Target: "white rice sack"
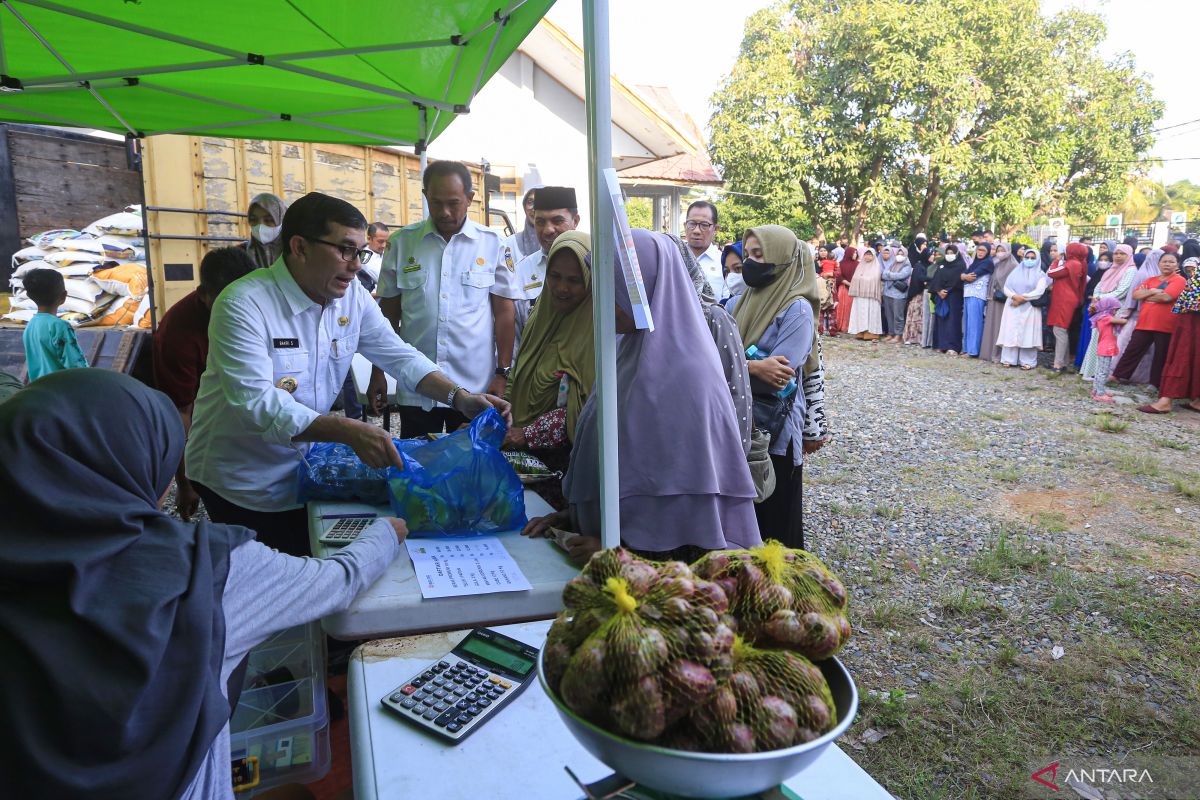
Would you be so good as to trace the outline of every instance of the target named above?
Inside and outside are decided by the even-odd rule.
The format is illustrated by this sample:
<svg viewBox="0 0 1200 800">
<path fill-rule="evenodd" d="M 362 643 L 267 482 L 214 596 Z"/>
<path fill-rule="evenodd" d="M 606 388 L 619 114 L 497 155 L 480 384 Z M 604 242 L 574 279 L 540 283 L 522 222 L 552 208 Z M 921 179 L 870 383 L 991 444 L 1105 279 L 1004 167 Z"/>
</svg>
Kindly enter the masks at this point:
<svg viewBox="0 0 1200 800">
<path fill-rule="evenodd" d="M 37 313 L 36 309 L 34 310 L 15 310 L 3 315 L 0 319 L 16 322 L 23 324 L 28 324 Z"/>
<path fill-rule="evenodd" d="M 30 272 L 36 269 L 54 268 L 56 266 L 41 260 L 32 260 L 24 263 L 16 267 L 13 273 L 13 278 L 22 278 Z"/>
<path fill-rule="evenodd" d="M 135 236 L 140 234 L 142 230 L 142 218 L 140 212 L 140 206 L 138 206 L 138 213 L 124 211 L 110 215 L 94 222 L 85 228 L 84 232 L 97 236 L 108 234 L 127 236 Z"/>
<path fill-rule="evenodd" d="M 134 314 L 132 326 L 149 328 L 149 318 L 150 304 L 149 293 L 143 296 L 142 300 Z"/>
<path fill-rule="evenodd" d="M 31 236 L 27 240 L 31 245 L 45 249 L 55 245 L 56 242 L 62 239 L 69 239 L 79 236 L 81 232 L 71 229 L 56 229 Z"/>
<path fill-rule="evenodd" d="M 96 282 L 86 278 L 65 278 L 66 290 L 69 296 L 94 303 L 99 297 L 105 293 L 105 289 Z"/>
<path fill-rule="evenodd" d="M 30 246 L 19 250 L 12 255 L 12 265 L 15 267 L 28 262 L 42 260 L 48 251 L 36 246 Z"/>
<path fill-rule="evenodd" d="M 74 297 L 69 295 L 67 299 L 58 309 L 59 314 L 68 311 L 88 315 L 111 303 L 113 298 L 110 296 L 100 294 L 96 300 L 87 300 Z"/>
<path fill-rule="evenodd" d="M 44 260 L 48 263 L 57 266 L 66 266 L 76 264 L 85 264 L 98 265 L 110 260 L 103 254 L 84 251 L 70 250 L 56 250 L 46 255 Z"/>
<path fill-rule="evenodd" d="M 26 310 L 37 311 L 37 304 L 22 293 L 20 294 L 14 294 L 10 299 L 10 310 Z"/>
</svg>

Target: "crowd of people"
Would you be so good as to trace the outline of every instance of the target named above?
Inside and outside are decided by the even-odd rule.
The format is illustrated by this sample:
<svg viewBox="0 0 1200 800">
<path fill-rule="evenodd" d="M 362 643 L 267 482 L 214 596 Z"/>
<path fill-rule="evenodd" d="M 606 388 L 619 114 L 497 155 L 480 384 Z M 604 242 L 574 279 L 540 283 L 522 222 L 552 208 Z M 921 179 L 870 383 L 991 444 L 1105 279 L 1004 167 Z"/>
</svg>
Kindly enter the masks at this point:
<svg viewBox="0 0 1200 800">
<path fill-rule="evenodd" d="M 844 238 L 833 245 L 809 240 L 824 287 L 819 315 L 820 334 L 833 337 L 844 333 L 861 340 L 919 346 L 962 358 L 976 358 L 1026 370 L 1037 368 L 1039 351 L 1053 352 L 1049 369 L 1055 373 L 1074 372 L 1091 384 L 1091 396 L 1100 403 L 1115 403 L 1109 382 L 1153 386 L 1160 398 L 1138 409 L 1150 414 L 1170 413 L 1175 399 L 1186 400 L 1183 409 L 1200 409 L 1200 240 L 1180 236 L 1159 248 L 1139 246 L 1138 239 L 1069 242 L 1061 253 L 1055 240 L 1046 240 L 1040 249 L 999 240 L 990 232 L 979 230 L 965 242 L 955 243 L 944 237 L 936 243 L 919 234 L 908 246 L 895 239 L 854 247 Z M 741 242 L 725 247 L 723 258 L 731 293 L 741 289 Z"/>
</svg>

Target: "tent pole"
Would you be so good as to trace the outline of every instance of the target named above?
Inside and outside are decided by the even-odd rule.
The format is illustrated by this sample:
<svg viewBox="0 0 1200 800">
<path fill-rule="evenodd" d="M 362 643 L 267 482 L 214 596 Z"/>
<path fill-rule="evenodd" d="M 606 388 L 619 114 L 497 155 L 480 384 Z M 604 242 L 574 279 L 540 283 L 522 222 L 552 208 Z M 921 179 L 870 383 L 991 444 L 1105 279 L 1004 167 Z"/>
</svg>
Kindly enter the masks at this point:
<svg viewBox="0 0 1200 800">
<path fill-rule="evenodd" d="M 611 80 L 608 0 L 584 0 L 583 7 L 587 134 L 589 149 L 589 193 L 593 250 L 593 300 L 596 329 L 595 345 L 597 373 L 595 390 L 599 407 L 601 542 L 606 549 L 620 545 L 620 514 L 616 390 L 615 271 L 610 267 L 615 261 L 614 216 L 601 171 L 613 167 L 611 136 Z"/>
<path fill-rule="evenodd" d="M 146 139 L 131 137 L 126 138 L 128 148 L 132 149 L 136 148 L 139 183 L 141 191 L 141 206 L 143 245 L 147 278 L 147 290 L 149 301 L 149 310 L 151 325 L 151 333 L 157 332 L 157 315 L 154 276 L 152 262 L 150 233 L 148 219 L 146 188 L 146 180 L 144 172 L 145 155 L 144 144 Z"/>
<path fill-rule="evenodd" d="M 422 105 L 419 109 L 420 121 L 416 148 L 419 158 L 419 165 L 422 181 L 424 187 L 424 177 L 427 166 L 427 143 L 429 134 L 427 109 Z M 427 198 L 422 190 L 422 204 L 424 217 L 428 219 L 430 213 Z"/>
</svg>

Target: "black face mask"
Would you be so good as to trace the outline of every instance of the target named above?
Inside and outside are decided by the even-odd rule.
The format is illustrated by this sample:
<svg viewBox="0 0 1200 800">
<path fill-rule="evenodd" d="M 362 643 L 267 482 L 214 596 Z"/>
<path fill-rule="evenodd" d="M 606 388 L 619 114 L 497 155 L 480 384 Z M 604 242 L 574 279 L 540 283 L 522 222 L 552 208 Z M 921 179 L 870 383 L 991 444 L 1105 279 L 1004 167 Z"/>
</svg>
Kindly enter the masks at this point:
<svg viewBox="0 0 1200 800">
<path fill-rule="evenodd" d="M 769 285 L 778 277 L 775 273 L 776 264 L 758 262 L 752 259 L 743 260 L 742 269 L 742 277 L 747 286 L 754 288 L 761 288 Z"/>
</svg>

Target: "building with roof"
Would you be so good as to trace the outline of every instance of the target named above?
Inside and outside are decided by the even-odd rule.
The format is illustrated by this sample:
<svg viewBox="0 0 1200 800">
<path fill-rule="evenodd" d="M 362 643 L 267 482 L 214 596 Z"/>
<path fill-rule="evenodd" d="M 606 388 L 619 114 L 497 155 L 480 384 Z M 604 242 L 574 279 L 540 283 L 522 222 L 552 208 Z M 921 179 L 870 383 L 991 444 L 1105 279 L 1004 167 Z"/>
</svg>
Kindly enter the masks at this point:
<svg viewBox="0 0 1200 800">
<path fill-rule="evenodd" d="M 429 148 L 429 156 L 487 164 L 501 188 L 490 195 L 490 206 L 505 210 L 518 228 L 522 223 L 519 205 L 525 186 L 562 185 L 576 187 L 585 228 L 588 217 L 584 56 L 582 48 L 558 27 L 544 18 L 475 98 L 469 115 L 460 115 Z M 707 156 L 705 138 L 696 123 L 681 110 L 666 87 L 631 86 L 612 76 L 612 124 L 613 164 L 628 197 L 650 197 L 654 203 L 654 229 L 680 231 L 682 199 L 696 187 L 719 187 L 722 183 Z"/>
</svg>

